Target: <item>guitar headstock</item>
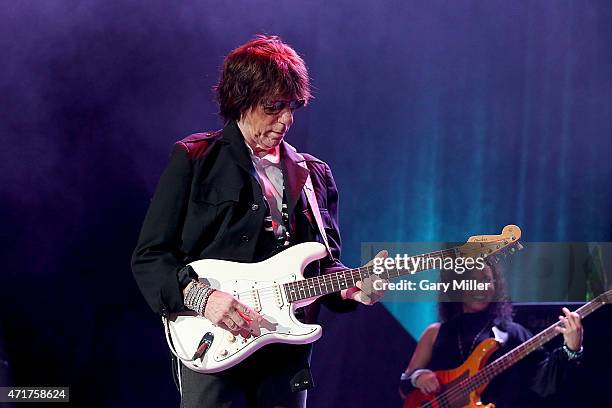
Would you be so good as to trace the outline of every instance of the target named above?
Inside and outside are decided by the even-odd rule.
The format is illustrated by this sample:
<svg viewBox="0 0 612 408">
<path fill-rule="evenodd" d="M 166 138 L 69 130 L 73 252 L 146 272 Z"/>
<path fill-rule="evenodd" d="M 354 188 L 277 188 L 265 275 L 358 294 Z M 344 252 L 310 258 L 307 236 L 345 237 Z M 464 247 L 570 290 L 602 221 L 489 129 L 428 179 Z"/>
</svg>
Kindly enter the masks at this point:
<svg viewBox="0 0 612 408">
<path fill-rule="evenodd" d="M 475 258 L 480 257 L 487 260 L 491 263 L 495 263 L 499 262 L 501 256 L 512 255 L 523 248 L 519 241 L 521 235 L 521 231 L 519 227 L 515 225 L 506 225 L 503 229 L 500 235 L 485 235 L 473 236 L 468 239 L 467 243 L 459 247 L 459 256 L 470 258 Z"/>
</svg>

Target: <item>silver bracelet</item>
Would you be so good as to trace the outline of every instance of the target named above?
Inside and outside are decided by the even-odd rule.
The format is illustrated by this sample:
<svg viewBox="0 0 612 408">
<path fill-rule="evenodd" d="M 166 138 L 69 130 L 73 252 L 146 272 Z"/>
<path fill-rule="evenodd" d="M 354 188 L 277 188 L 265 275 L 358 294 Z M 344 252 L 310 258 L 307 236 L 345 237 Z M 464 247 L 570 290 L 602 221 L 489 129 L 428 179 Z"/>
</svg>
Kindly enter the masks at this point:
<svg viewBox="0 0 612 408">
<path fill-rule="evenodd" d="M 417 388 L 416 382 L 419 376 L 426 373 L 431 373 L 432 371 L 428 369 L 418 369 L 411 373 L 410 377 L 411 383 L 413 386 L 413 387 Z"/>
<path fill-rule="evenodd" d="M 208 287 L 208 292 L 206 293 L 202 302 L 201 315 L 203 316 L 209 299 L 213 292 L 215 292 L 215 289 Z"/>
<path fill-rule="evenodd" d="M 199 315 L 203 315 L 204 310 L 209 297 L 211 293 L 215 290 L 209 286 L 205 286 L 202 284 L 194 280 L 191 286 L 186 293 L 184 303 L 187 308 L 194 311 Z"/>
</svg>

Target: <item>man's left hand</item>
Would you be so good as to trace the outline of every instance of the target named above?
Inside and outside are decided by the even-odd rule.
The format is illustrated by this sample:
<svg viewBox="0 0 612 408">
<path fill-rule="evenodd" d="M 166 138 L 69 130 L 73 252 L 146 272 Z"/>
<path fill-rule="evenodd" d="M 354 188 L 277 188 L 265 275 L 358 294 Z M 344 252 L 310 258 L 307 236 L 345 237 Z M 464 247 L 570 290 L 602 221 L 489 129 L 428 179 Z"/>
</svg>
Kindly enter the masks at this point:
<svg viewBox="0 0 612 408">
<path fill-rule="evenodd" d="M 341 295 L 343 299 L 351 299 L 366 305 L 372 305 L 378 302 L 384 295 L 385 291 L 383 290 L 377 290 L 376 287 L 382 287 L 380 283 L 375 283 L 376 281 L 387 282 L 387 280 L 381 279 L 378 274 L 373 274 L 368 277 L 357 282 L 355 287 L 347 289 L 341 291 Z M 389 253 L 385 250 L 381 250 L 374 258 L 387 258 Z M 372 260 L 364 266 L 369 266 L 373 264 L 373 260 Z"/>
</svg>

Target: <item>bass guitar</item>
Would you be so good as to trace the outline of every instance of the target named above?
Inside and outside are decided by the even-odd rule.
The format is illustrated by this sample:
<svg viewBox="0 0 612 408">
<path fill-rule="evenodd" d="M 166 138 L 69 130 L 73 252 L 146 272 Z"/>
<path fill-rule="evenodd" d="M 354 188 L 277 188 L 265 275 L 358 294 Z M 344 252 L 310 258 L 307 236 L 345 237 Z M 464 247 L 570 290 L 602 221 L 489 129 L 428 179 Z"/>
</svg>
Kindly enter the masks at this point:
<svg viewBox="0 0 612 408">
<path fill-rule="evenodd" d="M 480 343 L 466 361 L 459 367 L 452 370 L 436 371 L 435 373 L 441 387 L 441 392 L 435 395 L 425 394 L 418 390 L 412 391 L 405 399 L 403 408 L 495 408 L 494 404 L 490 403 L 485 405 L 480 401 L 480 396 L 486 387 L 493 378 L 513 365 L 544 344 L 560 334 L 554 329 L 563 322 L 559 321 L 517 347 L 485 366 L 490 356 L 501 346 L 494 338 L 487 339 Z M 583 318 L 602 306 L 611 302 L 612 296 L 612 289 L 600 295 L 575 311 Z"/>
</svg>

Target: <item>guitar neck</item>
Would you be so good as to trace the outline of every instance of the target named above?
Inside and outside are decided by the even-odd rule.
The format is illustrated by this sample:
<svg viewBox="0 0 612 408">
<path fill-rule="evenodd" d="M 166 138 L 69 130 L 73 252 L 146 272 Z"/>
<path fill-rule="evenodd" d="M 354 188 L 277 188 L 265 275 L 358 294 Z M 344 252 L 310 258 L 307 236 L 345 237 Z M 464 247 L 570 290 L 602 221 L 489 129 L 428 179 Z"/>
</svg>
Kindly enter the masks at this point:
<svg viewBox="0 0 612 408">
<path fill-rule="evenodd" d="M 554 329 L 562 323 L 559 321 L 525 342 L 489 364 L 468 380 L 468 384 L 464 384 L 470 391 L 474 390 L 490 381 L 496 376 L 518 362 L 537 349 L 548 342 L 559 334 L 561 334 Z M 575 311 L 583 318 L 587 316 L 608 302 L 606 301 L 608 294 L 604 293 Z"/>
<path fill-rule="evenodd" d="M 357 282 L 366 278 L 374 273 L 374 266 L 371 265 L 353 269 L 349 269 L 284 284 L 283 286 L 289 302 L 294 302 L 313 297 L 317 297 L 350 288 L 355 287 Z M 400 262 L 409 267 L 398 269 L 388 269 L 383 267 L 384 271 L 377 275 L 384 279 L 388 279 L 404 275 L 417 273 L 425 270 L 434 269 L 441 269 L 441 265 L 445 259 L 452 258 L 456 258 L 458 253 L 458 247 L 450 249 L 432 252 L 420 255 L 410 257 L 402 258 Z"/>
</svg>

